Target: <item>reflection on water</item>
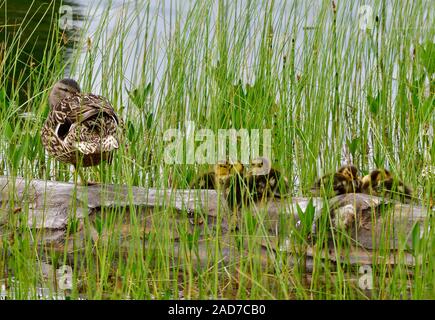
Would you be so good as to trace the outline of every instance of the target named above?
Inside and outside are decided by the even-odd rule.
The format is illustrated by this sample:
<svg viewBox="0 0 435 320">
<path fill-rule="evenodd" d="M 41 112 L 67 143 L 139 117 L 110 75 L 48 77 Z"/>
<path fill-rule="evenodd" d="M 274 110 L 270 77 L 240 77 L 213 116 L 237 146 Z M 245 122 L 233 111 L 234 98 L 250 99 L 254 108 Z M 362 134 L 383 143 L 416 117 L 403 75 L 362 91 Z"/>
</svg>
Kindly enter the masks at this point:
<svg viewBox="0 0 435 320">
<path fill-rule="evenodd" d="M 153 83 L 153 88 L 159 88 L 164 77 L 163 73 L 168 66 L 168 53 L 177 34 L 181 29 L 188 39 L 190 33 L 197 32 L 190 26 L 186 26 L 193 7 L 202 7 L 198 3 L 181 0 L 161 1 L 114 0 L 109 2 L 100 1 L 74 0 L 77 5 L 75 9 L 80 10 L 86 16 L 90 18 L 83 30 L 86 38 L 92 46 L 98 48 L 98 54 L 92 57 L 92 65 L 88 63 L 86 55 L 86 42 L 82 48 L 75 48 L 83 53 L 68 76 L 91 82 L 89 86 L 95 92 L 101 92 L 102 87 L 111 87 L 110 76 L 103 74 L 104 69 L 112 69 L 107 67 L 114 62 L 123 64 L 119 67 L 122 71 L 123 86 L 117 87 L 117 91 L 122 91 L 122 100 L 128 100 L 127 90 L 131 90 L 144 83 L 136 83 L 142 81 Z M 244 83 L 253 83 L 252 67 L 257 59 L 255 48 L 260 44 L 264 17 L 269 5 L 260 2 L 241 1 L 235 5 L 240 11 L 247 10 L 252 17 L 249 23 L 237 28 L 246 28 L 246 55 L 245 60 L 241 64 L 241 76 Z M 201 14 L 206 15 L 210 14 L 211 26 L 208 37 L 204 37 L 204 42 L 194 45 L 212 48 L 216 40 L 215 25 L 218 14 L 218 2 L 212 2 L 200 10 L 208 9 Z M 280 13 L 282 21 L 291 21 L 294 10 L 293 6 L 284 1 L 278 1 L 273 10 L 274 14 Z M 309 5 L 302 3 L 298 10 L 302 11 L 306 10 L 307 25 L 313 23 L 314 11 L 319 8 L 319 3 L 310 1 Z M 278 26 L 275 31 L 280 43 L 288 43 L 289 39 Z M 228 30 L 236 29 L 237 23 L 233 15 L 228 15 Z M 304 37 L 301 36 L 296 39 L 299 46 Z M 117 56 L 123 56 L 122 61 L 118 61 Z M 203 55 L 196 59 L 206 59 Z M 147 62 L 153 60 L 152 64 Z"/>
<path fill-rule="evenodd" d="M 90 17 L 83 29 L 84 37 L 87 41 L 83 41 L 83 47 L 73 49 L 82 53 L 76 65 L 68 76 L 90 82 L 90 86 L 94 92 L 101 92 L 103 86 L 112 86 L 111 77 L 103 74 L 105 68 L 115 62 L 121 64 L 124 85 L 118 88 L 121 92 L 123 102 L 128 99 L 127 90 L 132 90 L 138 85 L 137 80 L 143 78 L 152 83 L 159 83 L 165 69 L 167 56 L 166 51 L 175 26 L 176 16 L 185 17 L 192 4 L 183 0 L 159 1 L 115 0 L 109 2 L 101 1 L 74 0 L 77 5 L 74 10 L 81 10 L 84 16 Z M 93 64 L 89 64 L 89 54 L 87 58 L 90 47 L 97 48 L 98 53 L 91 58 Z M 150 60 L 155 59 L 152 69 L 147 63 L 145 56 Z M 123 56 L 122 61 L 118 61 L 117 56 Z M 185 18 L 181 18 L 181 26 Z M 143 72 L 148 73 L 144 78 Z"/>
<path fill-rule="evenodd" d="M 7 13 L 8 21 L 4 21 L 4 14 L 0 18 L 0 24 L 8 26 L 0 30 L 0 35 L 3 39 L 5 33 L 12 39 L 18 28 L 23 27 L 22 41 L 28 42 L 20 59 L 22 69 L 30 64 L 29 59 L 41 61 L 52 30 L 52 16 L 58 16 L 61 20 L 72 13 L 72 20 L 68 26 L 69 30 L 74 29 L 77 36 L 81 32 L 76 30 L 82 27 L 80 16 L 90 17 L 84 26 L 85 37 L 89 42 L 83 44 L 84 48 L 75 47 L 70 35 L 63 38 L 63 43 L 66 47 L 64 61 L 66 62 L 78 51 L 83 53 L 70 72 L 67 66 L 64 75 L 91 81 L 92 90 L 100 92 L 103 79 L 101 64 L 114 62 L 115 55 L 123 55 L 122 69 L 125 85 L 122 89 L 133 89 L 137 80 L 144 76 L 138 72 L 144 70 L 144 56 L 151 54 L 144 51 L 150 48 L 159 52 L 152 53 L 156 70 L 148 71 L 148 81 L 152 79 L 156 88 L 161 80 L 166 61 L 166 51 L 177 23 L 182 31 L 189 11 L 194 4 L 183 0 L 159 1 L 117 0 L 107 1 L 75 0 L 63 1 L 64 10 L 60 6 L 60 1 L 51 1 L 37 0 L 32 3 L 26 0 L 16 0 L 7 4 Z M 282 12 L 281 22 L 291 21 L 295 9 L 300 14 L 304 13 L 306 28 L 299 28 L 296 47 L 300 48 L 306 32 L 310 37 L 313 32 L 308 26 L 315 24 L 316 11 L 320 11 L 320 2 L 310 1 L 308 5 L 303 2 L 295 7 L 293 2 L 277 1 L 273 10 L 275 14 Z M 268 7 L 258 3 L 250 5 L 246 0 L 234 5 L 241 9 L 246 8 L 252 9 L 253 19 L 247 27 L 247 35 L 256 45 L 260 40 L 263 23 L 259 19 Z M 252 66 L 256 59 L 255 50 L 247 49 L 246 59 L 243 63 L 245 70 L 241 71 L 244 82 L 252 82 Z M 86 44 L 99 47 L 99 54 L 94 57 L 93 68 L 86 64 Z M 279 25 L 275 31 L 280 46 L 288 45 L 289 39 Z M 150 26 L 154 28 L 152 38 L 152 46 L 146 43 L 147 33 Z M 210 8 L 212 21 L 217 18 L 217 6 L 213 3 Z M 228 21 L 228 29 L 234 28 L 236 23 L 230 14 Z M 118 34 L 116 41 L 122 42 L 120 46 L 106 43 L 114 39 L 113 34 Z M 296 66 L 302 64 L 302 55 L 296 54 Z M 351 6 L 356 17 L 358 4 Z M 209 42 L 213 39 L 214 30 L 210 30 Z M 117 49 L 117 52 L 105 52 L 108 48 Z M 0 9 L 5 10 L 5 4 Z M 119 25 L 125 25 L 121 30 Z M 187 35 L 191 31 L 185 30 Z M 100 41 L 94 42 L 97 37 Z M 323 36 L 327 35 L 326 29 Z"/>
</svg>

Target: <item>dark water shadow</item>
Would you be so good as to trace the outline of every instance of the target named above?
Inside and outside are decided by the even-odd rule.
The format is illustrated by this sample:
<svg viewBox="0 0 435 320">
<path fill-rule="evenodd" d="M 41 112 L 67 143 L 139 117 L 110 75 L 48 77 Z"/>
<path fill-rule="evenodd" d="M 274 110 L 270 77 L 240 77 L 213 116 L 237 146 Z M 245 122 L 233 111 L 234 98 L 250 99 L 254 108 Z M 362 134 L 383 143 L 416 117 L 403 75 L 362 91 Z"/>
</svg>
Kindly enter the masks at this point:
<svg viewBox="0 0 435 320">
<path fill-rule="evenodd" d="M 26 94 L 29 85 L 32 85 L 32 77 L 42 77 L 45 72 L 56 72 L 62 67 L 62 63 L 66 61 L 74 44 L 69 38 L 68 34 L 75 30 L 61 30 L 59 20 L 65 13 L 61 10 L 61 1 L 27 0 L 15 0 L 0 3 L 0 61 L 4 66 L 0 71 L 0 89 L 5 91 L 6 95 L 11 98 L 11 94 L 19 92 L 14 100 L 20 104 L 30 99 Z M 82 20 L 81 16 L 77 14 L 80 10 L 75 10 L 79 5 L 69 1 L 63 1 L 62 5 L 70 7 L 74 13 L 72 17 L 76 20 Z M 56 59 L 50 59 L 49 49 L 56 48 L 60 54 Z"/>
</svg>

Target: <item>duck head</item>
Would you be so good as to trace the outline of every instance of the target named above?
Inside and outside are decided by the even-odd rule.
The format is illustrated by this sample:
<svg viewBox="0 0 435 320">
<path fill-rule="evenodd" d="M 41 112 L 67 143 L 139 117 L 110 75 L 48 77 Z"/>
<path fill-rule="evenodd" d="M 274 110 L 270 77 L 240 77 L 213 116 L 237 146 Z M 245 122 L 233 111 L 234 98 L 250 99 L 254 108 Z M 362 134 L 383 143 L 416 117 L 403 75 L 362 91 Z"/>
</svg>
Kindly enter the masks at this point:
<svg viewBox="0 0 435 320">
<path fill-rule="evenodd" d="M 73 95 L 81 92 L 80 87 L 76 81 L 72 79 L 65 78 L 57 82 L 53 87 L 50 93 L 49 98 L 49 103 L 51 108 L 54 108 L 60 101 Z"/>
<path fill-rule="evenodd" d="M 270 173 L 271 167 L 270 160 L 265 157 L 259 157 L 252 160 L 251 160 L 250 164 L 250 168 L 248 173 L 249 175 L 258 176 L 267 175 Z"/>
<path fill-rule="evenodd" d="M 231 164 L 230 173 L 234 175 L 243 175 L 244 171 L 244 167 L 242 163 L 238 161 L 235 161 L 235 162 Z"/>
</svg>

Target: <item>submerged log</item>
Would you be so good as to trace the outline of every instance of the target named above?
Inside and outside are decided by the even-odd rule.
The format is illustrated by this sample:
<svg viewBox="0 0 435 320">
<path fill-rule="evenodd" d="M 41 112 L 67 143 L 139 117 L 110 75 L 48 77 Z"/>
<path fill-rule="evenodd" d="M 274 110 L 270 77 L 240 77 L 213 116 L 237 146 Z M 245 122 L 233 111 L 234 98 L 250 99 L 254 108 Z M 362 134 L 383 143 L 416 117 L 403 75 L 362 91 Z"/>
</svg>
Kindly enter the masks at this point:
<svg viewBox="0 0 435 320">
<path fill-rule="evenodd" d="M 0 180 L 0 238 L 4 241 L 17 225 L 11 225 L 11 220 L 21 217 L 19 227 L 24 227 L 38 236 L 32 236 L 43 253 L 53 252 L 73 254 L 85 249 L 88 242 L 118 241 L 126 254 L 133 244 L 148 252 L 162 250 L 161 238 L 171 247 L 167 254 L 176 262 L 191 249 L 192 243 L 195 242 L 194 254 L 189 255 L 188 261 L 208 266 L 217 258 L 212 254 L 219 243 L 220 264 L 227 265 L 237 263 L 249 249 L 246 239 L 235 241 L 240 234 L 233 222 L 240 223 L 242 217 L 234 219 L 223 197 L 214 190 L 161 190 L 119 185 L 105 185 L 77 186 L 71 183 L 17 178 L 2 176 Z M 320 198 L 312 198 L 315 211 L 315 219 L 312 228 L 315 232 L 317 220 L 324 214 L 331 214 L 332 231 L 349 237 L 349 252 L 343 253 L 317 248 L 313 242 L 305 247 L 307 271 L 313 268 L 313 256 L 320 253 L 322 258 L 335 262 L 345 260 L 351 264 L 372 264 L 377 250 L 381 245 L 384 252 L 383 263 L 394 264 L 399 251 L 403 261 L 410 265 L 414 264 L 414 257 L 404 249 L 412 248 L 411 233 L 416 223 L 423 232 L 427 226 L 426 219 L 431 211 L 423 207 L 398 203 L 363 194 L 348 194 L 332 198 L 327 204 Z M 282 237 L 281 227 L 288 225 L 295 229 L 300 221 L 299 213 L 305 212 L 311 198 L 293 198 L 272 200 L 264 204 L 248 208 L 256 220 L 256 228 L 263 228 L 260 258 L 262 265 L 276 264 L 276 258 L 285 255 L 291 265 L 301 258 L 296 254 L 290 237 Z M 102 224 L 108 213 L 118 216 L 114 228 L 106 231 Z M 163 229 L 169 230 L 167 237 L 161 235 Z M 140 234 L 133 237 L 139 230 Z"/>
</svg>

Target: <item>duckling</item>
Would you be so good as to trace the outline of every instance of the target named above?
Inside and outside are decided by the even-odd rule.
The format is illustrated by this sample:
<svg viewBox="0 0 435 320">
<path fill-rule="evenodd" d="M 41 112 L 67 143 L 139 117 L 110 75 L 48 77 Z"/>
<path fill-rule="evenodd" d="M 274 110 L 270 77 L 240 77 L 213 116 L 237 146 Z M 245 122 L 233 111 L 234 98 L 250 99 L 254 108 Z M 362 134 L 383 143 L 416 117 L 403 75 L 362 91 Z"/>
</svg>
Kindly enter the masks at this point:
<svg viewBox="0 0 435 320">
<path fill-rule="evenodd" d="M 217 190 L 224 189 L 228 182 L 230 175 L 231 165 L 226 161 L 220 161 L 215 164 L 212 170 L 205 173 L 201 175 L 190 184 L 190 189 L 212 189 Z"/>
<path fill-rule="evenodd" d="M 413 192 L 411 188 L 406 185 L 401 181 L 392 175 L 389 170 L 385 169 L 376 169 L 369 174 L 363 177 L 361 181 L 362 185 L 361 189 L 363 193 L 379 196 L 387 195 L 391 198 L 398 198 L 405 202 L 409 202 L 412 200 L 412 196 Z"/>
<path fill-rule="evenodd" d="M 215 180 L 215 188 L 216 190 L 221 189 L 225 190 L 225 188 L 227 184 L 230 177 L 232 165 L 227 161 L 220 161 L 214 166 Z"/>
<path fill-rule="evenodd" d="M 41 139 L 44 146 L 49 155 L 62 162 L 72 164 L 76 170 L 78 166 L 85 167 L 98 165 L 102 161 L 111 162 L 115 150 L 119 148 L 121 121 L 108 100 L 104 97 L 88 93 L 82 93 L 80 87 L 76 81 L 71 79 L 62 79 L 55 84 L 49 95 L 50 111 L 41 131 Z M 83 184 L 85 182 L 80 171 Z"/>
<path fill-rule="evenodd" d="M 351 165 L 345 165 L 340 168 L 336 173 L 332 174 L 327 174 L 317 180 L 311 190 L 311 192 L 314 196 L 318 196 L 322 195 L 325 190 L 328 194 L 329 190 L 333 190 L 333 196 L 349 193 L 355 193 L 360 192 L 361 186 L 361 182 L 358 176 L 358 170 L 355 166 Z"/>
<path fill-rule="evenodd" d="M 250 164 L 250 168 L 246 176 L 246 183 L 251 197 L 254 202 L 266 200 L 273 197 L 280 198 L 284 197 L 288 192 L 288 182 L 287 178 L 283 176 L 279 170 L 272 168 L 269 160 L 265 157 L 260 157 L 252 160 Z"/>
<path fill-rule="evenodd" d="M 381 181 L 392 179 L 392 176 L 389 170 L 385 169 L 377 169 L 372 171 L 361 179 L 362 189 L 363 193 L 367 193 L 371 192 L 375 193 L 375 187 L 379 185 Z"/>
<path fill-rule="evenodd" d="M 230 171 L 229 180 L 228 178 L 225 185 L 226 199 L 228 204 L 231 209 L 235 210 L 240 207 L 245 199 L 245 191 L 246 185 L 244 175 L 244 171 L 245 169 L 243 164 L 237 161 L 230 165 Z"/>
<path fill-rule="evenodd" d="M 189 188 L 192 189 L 199 189 L 206 190 L 215 189 L 215 183 L 216 179 L 215 178 L 215 174 L 214 170 L 201 174 L 197 177 L 189 184 Z"/>
</svg>

